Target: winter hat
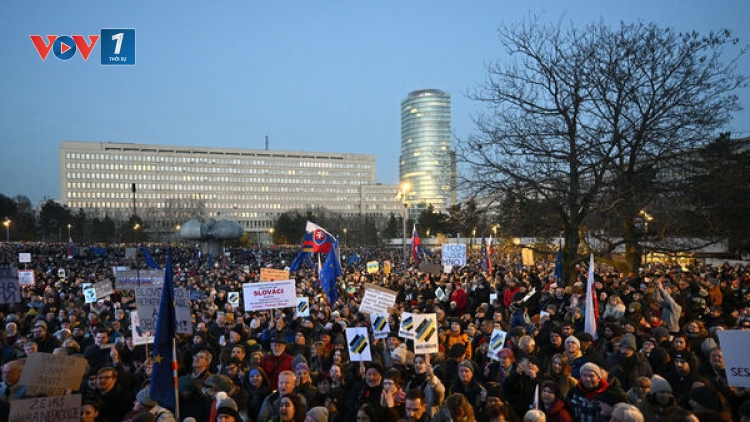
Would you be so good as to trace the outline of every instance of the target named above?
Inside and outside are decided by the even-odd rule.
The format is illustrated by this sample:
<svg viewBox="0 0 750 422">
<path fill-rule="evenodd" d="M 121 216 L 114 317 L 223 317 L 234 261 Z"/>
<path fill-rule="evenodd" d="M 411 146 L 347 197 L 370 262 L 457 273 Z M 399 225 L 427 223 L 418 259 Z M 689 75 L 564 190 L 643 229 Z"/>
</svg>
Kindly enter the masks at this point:
<svg viewBox="0 0 750 422">
<path fill-rule="evenodd" d="M 456 343 L 450 348 L 449 355 L 450 358 L 458 358 L 464 355 L 466 348 L 464 344 L 460 343 Z"/>
<path fill-rule="evenodd" d="M 637 346 L 636 339 L 634 335 L 630 333 L 626 333 L 628 334 L 623 335 L 619 343 L 620 348 L 621 347 L 627 347 L 633 350 L 637 350 Z"/>
<path fill-rule="evenodd" d="M 572 335 L 568 337 L 567 337 L 565 341 L 566 346 L 568 344 L 566 343 L 572 342 L 577 344 L 580 349 L 580 340 L 576 337 Z"/>
<path fill-rule="evenodd" d="M 150 398 L 150 386 L 147 386 L 139 391 L 136 395 L 136 400 L 140 403 L 147 407 L 152 407 L 157 403 Z"/>
<path fill-rule="evenodd" d="M 382 365 L 379 364 L 379 363 L 373 362 L 371 362 L 365 366 L 367 370 L 372 369 L 374 369 L 382 376 L 384 372 Z"/>
<path fill-rule="evenodd" d="M 696 402 L 702 406 L 715 412 L 719 412 L 723 409 L 723 404 L 718 391 L 713 387 L 709 385 L 702 386 L 692 389 L 689 394 L 690 399 Z"/>
<path fill-rule="evenodd" d="M 457 369 L 459 369 L 463 367 L 468 368 L 473 374 L 475 371 L 475 369 L 471 361 L 467 360 L 462 360 L 458 365 Z"/>
<path fill-rule="evenodd" d="M 316 422 L 328 422 L 329 413 L 327 409 L 321 406 L 316 406 L 318 407 L 314 407 L 307 412 L 307 416 Z"/>
<path fill-rule="evenodd" d="M 226 398 L 220 401 L 216 412 L 217 418 L 222 415 L 228 415 L 234 417 L 236 421 L 241 421 L 240 416 L 238 412 L 238 408 L 236 402 L 231 398 Z"/>
<path fill-rule="evenodd" d="M 658 327 L 653 330 L 652 331 L 652 337 L 653 337 L 658 340 L 661 341 L 665 338 L 669 338 L 669 331 L 664 327 Z"/>
<path fill-rule="evenodd" d="M 672 393 L 672 388 L 668 381 L 662 377 L 658 375 L 653 375 L 651 378 L 651 384 L 650 393 L 655 394 L 661 392 L 667 392 Z"/>
<path fill-rule="evenodd" d="M 306 363 L 302 362 L 299 362 L 295 367 L 295 373 L 302 371 L 305 371 L 310 372 L 310 368 L 309 367 Z"/>
<path fill-rule="evenodd" d="M 599 366 L 591 362 L 588 362 L 581 367 L 580 371 L 582 372 L 585 370 L 587 370 L 595 374 L 601 379 L 606 379 L 606 375 Z"/>
</svg>

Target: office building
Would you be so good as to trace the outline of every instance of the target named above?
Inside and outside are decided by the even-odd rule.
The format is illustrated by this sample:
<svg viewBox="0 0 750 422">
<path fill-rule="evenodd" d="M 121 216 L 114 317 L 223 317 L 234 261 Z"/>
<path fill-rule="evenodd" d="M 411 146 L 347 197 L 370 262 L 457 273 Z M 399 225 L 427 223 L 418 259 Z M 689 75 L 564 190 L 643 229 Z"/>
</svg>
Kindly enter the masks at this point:
<svg viewBox="0 0 750 422">
<path fill-rule="evenodd" d="M 431 204 L 438 211 L 444 211 L 456 202 L 456 157 L 451 145 L 451 127 L 450 94 L 437 89 L 425 89 L 411 92 L 401 103 L 401 136 L 400 179 L 401 185 L 408 183 L 407 199 L 411 218 L 416 218 L 422 210 Z"/>
<path fill-rule="evenodd" d="M 238 149 L 97 142 L 62 141 L 60 147 L 60 172 L 61 202 L 74 210 L 82 209 L 92 217 L 109 216 L 114 219 L 124 220 L 136 213 L 154 235 L 173 232 L 177 225 L 190 219 L 226 219 L 238 222 L 246 232 L 267 233 L 279 215 L 287 211 L 324 208 L 345 217 L 401 215 L 402 205 L 396 197 L 398 186 L 375 184 L 375 159 L 374 155 Z"/>
</svg>

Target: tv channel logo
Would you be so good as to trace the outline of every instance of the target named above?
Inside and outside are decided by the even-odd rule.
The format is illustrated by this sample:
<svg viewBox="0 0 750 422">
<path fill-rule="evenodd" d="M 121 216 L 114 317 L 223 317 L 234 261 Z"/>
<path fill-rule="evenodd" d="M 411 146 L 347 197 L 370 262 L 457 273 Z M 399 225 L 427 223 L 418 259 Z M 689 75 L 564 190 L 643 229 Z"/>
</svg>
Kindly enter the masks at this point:
<svg viewBox="0 0 750 422">
<path fill-rule="evenodd" d="M 40 35 L 30 35 L 31 40 L 41 59 L 45 61 L 51 52 L 60 60 L 66 61 L 72 59 L 79 51 L 82 58 L 87 61 L 97 43 L 101 39 L 101 65 L 135 65 L 135 29 L 101 29 L 100 35 L 87 35 L 88 41 L 81 35 L 47 35 L 46 39 Z"/>
</svg>

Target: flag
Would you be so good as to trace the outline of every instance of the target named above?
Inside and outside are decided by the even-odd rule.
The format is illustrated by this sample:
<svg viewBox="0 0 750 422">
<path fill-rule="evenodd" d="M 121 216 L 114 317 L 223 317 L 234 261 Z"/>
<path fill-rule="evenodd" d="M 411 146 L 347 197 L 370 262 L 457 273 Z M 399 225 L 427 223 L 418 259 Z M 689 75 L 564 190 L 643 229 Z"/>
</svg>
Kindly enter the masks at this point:
<svg viewBox="0 0 750 422">
<path fill-rule="evenodd" d="M 354 254 L 350 255 L 347 261 L 347 265 L 355 265 L 359 263 L 361 259 L 360 260 L 360 256 L 356 253 L 352 253 Z"/>
<path fill-rule="evenodd" d="M 333 246 L 324 263 L 320 272 L 320 277 L 321 285 L 328 299 L 330 306 L 333 307 L 338 298 L 338 290 L 336 280 L 342 275 L 342 271 L 339 258 L 338 241 L 334 240 Z"/>
<path fill-rule="evenodd" d="M 310 267 L 314 267 L 315 265 L 312 259 L 313 249 L 313 233 L 305 232 L 302 240 L 301 249 L 290 266 L 289 270 L 291 274 L 292 273 L 298 270 L 302 265 L 307 263 Z"/>
<path fill-rule="evenodd" d="M 156 325 L 153 356 L 154 361 L 151 379 L 150 397 L 160 405 L 174 412 L 176 408 L 177 374 L 177 364 L 173 347 L 176 334 L 175 296 L 172 276 L 171 255 L 171 250 L 168 249 L 165 267 L 165 273 Z"/>
<path fill-rule="evenodd" d="M 540 403 L 539 396 L 539 384 L 537 384 L 535 389 L 534 396 L 533 404 L 532 408 L 535 409 L 539 409 L 539 401 Z"/>
<path fill-rule="evenodd" d="M 562 287 L 564 284 L 563 254 L 561 241 L 560 243 L 555 265 L 554 276 L 556 280 L 557 287 Z"/>
<path fill-rule="evenodd" d="M 492 258 L 486 243 L 485 235 L 482 233 L 480 254 L 481 252 L 481 268 L 485 271 L 489 271 L 491 274 L 493 270 L 492 265 Z"/>
<path fill-rule="evenodd" d="M 213 257 L 212 253 L 209 253 L 209 257 L 208 266 L 209 269 L 213 268 Z"/>
<path fill-rule="evenodd" d="M 69 237 L 68 252 L 68 256 L 71 257 L 75 256 L 76 250 L 76 249 L 74 246 L 72 239 L 72 237 Z"/>
<path fill-rule="evenodd" d="M 411 249 L 412 257 L 415 263 L 419 263 L 419 254 L 421 251 L 421 240 L 418 233 L 416 228 L 416 224 L 413 225 L 412 242 Z"/>
<path fill-rule="evenodd" d="M 97 256 L 106 256 L 107 253 L 105 248 L 97 246 L 95 246 L 91 248 L 92 253 Z"/>
<path fill-rule="evenodd" d="M 329 253 L 335 241 L 335 237 L 321 227 L 307 220 L 306 227 L 306 232 L 312 234 L 313 246 L 313 253 Z"/>
<path fill-rule="evenodd" d="M 157 264 L 148 250 L 145 245 L 141 244 L 140 245 L 140 249 L 143 254 L 148 267 L 154 269 L 160 269 L 160 266 Z"/>
<path fill-rule="evenodd" d="M 595 291 L 594 272 L 594 257 L 592 252 L 590 257 L 590 261 L 588 274 L 586 294 L 585 315 L 585 327 L 584 331 L 590 334 L 596 341 L 597 337 L 597 321 L 599 316 L 598 309 L 598 302 Z"/>
</svg>

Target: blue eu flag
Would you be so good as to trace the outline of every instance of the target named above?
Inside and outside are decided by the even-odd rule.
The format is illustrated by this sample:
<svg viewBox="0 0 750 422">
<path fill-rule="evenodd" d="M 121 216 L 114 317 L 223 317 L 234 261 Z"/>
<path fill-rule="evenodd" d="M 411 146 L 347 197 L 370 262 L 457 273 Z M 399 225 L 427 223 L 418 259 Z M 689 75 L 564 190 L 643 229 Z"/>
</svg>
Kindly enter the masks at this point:
<svg viewBox="0 0 750 422">
<path fill-rule="evenodd" d="M 146 262 L 149 268 L 156 269 L 160 269 L 159 265 L 157 264 L 148 250 L 145 245 L 141 244 L 140 247 L 141 251 L 143 254 Z"/>
<path fill-rule="evenodd" d="M 320 273 L 320 277 L 321 285 L 326 295 L 331 306 L 338 300 L 338 291 L 336 283 L 336 279 L 342 275 L 342 271 L 339 258 L 338 240 L 334 240 L 333 246 L 327 256 L 326 260 Z"/>
<path fill-rule="evenodd" d="M 150 389 L 150 397 L 160 405 L 174 412 L 176 407 L 176 399 L 175 395 L 176 387 L 175 367 L 176 363 L 173 359 L 173 341 L 176 335 L 175 297 L 172 273 L 171 256 L 171 250 L 168 250 L 165 268 L 165 275 L 155 333 L 154 348 L 154 361 Z"/>
</svg>

